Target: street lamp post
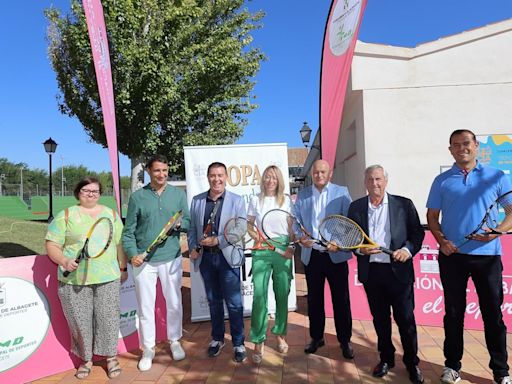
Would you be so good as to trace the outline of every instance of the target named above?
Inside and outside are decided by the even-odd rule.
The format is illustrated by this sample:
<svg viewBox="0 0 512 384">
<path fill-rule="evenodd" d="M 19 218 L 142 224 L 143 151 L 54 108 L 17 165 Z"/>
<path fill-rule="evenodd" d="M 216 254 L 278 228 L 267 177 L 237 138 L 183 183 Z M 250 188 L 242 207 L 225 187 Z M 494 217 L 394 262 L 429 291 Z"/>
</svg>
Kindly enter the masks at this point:
<svg viewBox="0 0 512 384">
<path fill-rule="evenodd" d="M 23 199 L 24 192 L 23 187 L 23 165 L 20 169 L 20 197 L 22 201 Z"/>
<path fill-rule="evenodd" d="M 302 141 L 306 148 L 307 148 L 310 140 L 312 130 L 311 129 L 307 123 L 308 122 L 303 122 L 303 125 L 299 132 L 300 132 L 301 137 Z M 318 150 L 320 154 L 320 159 L 321 157 L 321 136 L 320 138 L 319 136 L 320 141 L 319 146 L 315 145 L 313 141 L 313 143 L 310 148 L 312 149 L 316 149 Z M 318 134 L 320 136 L 320 128 Z"/>
<path fill-rule="evenodd" d="M 49 210 L 48 223 L 49 223 L 53 220 L 53 216 L 52 185 L 52 154 L 55 153 L 58 144 L 50 137 L 50 138 L 46 140 L 43 144 L 46 152 L 49 156 Z"/>
<path fill-rule="evenodd" d="M 5 180 L 6 177 L 5 174 L 1 173 L 3 174 L 0 174 L 0 196 L 4 195 L 3 194 L 2 188 L 2 184 L 3 180 Z"/>
<path fill-rule="evenodd" d="M 64 175 L 64 169 L 63 156 L 60 156 L 61 160 L 61 196 L 64 196 L 64 180 L 65 182 Z"/>
<path fill-rule="evenodd" d="M 301 137 L 303 144 L 307 147 L 310 140 L 311 133 L 312 131 L 310 127 L 308 126 L 307 122 L 304 122 L 302 127 L 299 132 L 300 132 Z"/>
</svg>

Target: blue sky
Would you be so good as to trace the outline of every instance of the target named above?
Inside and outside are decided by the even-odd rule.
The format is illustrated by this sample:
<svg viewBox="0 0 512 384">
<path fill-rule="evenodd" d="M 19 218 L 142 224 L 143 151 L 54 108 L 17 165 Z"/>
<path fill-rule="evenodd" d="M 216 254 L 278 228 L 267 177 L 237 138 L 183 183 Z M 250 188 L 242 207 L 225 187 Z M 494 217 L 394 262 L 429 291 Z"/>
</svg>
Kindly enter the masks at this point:
<svg viewBox="0 0 512 384">
<path fill-rule="evenodd" d="M 14 162 L 26 162 L 30 167 L 47 168 L 48 158 L 41 143 L 50 136 L 59 144 L 54 159 L 54 167 L 83 164 L 94 170 L 109 170 L 108 152 L 95 143 L 90 143 L 77 121 L 59 113 L 56 102 L 57 88 L 55 77 L 46 54 L 47 44 L 45 37 L 47 24 L 42 11 L 51 5 L 64 10 L 69 9 L 69 0 L 23 0 L 3 2 L 0 17 L 0 49 L 2 53 L 0 63 L 0 157 L 5 157 Z M 256 86 L 253 92 L 260 107 L 248 116 L 249 123 L 239 143 L 287 142 L 290 147 L 302 146 L 298 132 L 305 120 L 314 130 L 318 125 L 318 102 L 320 57 L 325 21 L 331 0 L 253 0 L 247 3 L 251 10 L 262 10 L 267 14 L 263 21 L 264 27 L 254 33 L 254 44 L 262 49 L 268 57 L 256 78 Z M 512 17 L 512 1 L 508 0 L 433 0 L 429 1 L 399 0 L 369 0 L 364 17 L 359 39 L 366 42 L 412 47 L 422 43 Z M 129 160 L 121 155 L 121 175 L 129 175 Z"/>
</svg>

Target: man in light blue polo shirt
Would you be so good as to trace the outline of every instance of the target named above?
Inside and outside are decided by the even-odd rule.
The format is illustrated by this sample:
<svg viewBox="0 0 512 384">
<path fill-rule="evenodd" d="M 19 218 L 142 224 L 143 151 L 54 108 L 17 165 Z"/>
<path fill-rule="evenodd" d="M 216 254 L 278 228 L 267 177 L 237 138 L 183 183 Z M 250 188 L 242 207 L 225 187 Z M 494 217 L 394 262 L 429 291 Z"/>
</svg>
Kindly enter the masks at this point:
<svg viewBox="0 0 512 384">
<path fill-rule="evenodd" d="M 483 319 L 486 342 L 490 357 L 489 366 L 493 372 L 495 383 L 502 384 L 512 383 L 508 370 L 506 340 L 506 327 L 504 323 L 500 306 L 503 302 L 502 279 L 501 244 L 496 235 L 483 233 L 474 235 L 470 241 L 464 238 L 478 226 L 485 214 L 487 208 L 501 195 L 512 189 L 509 178 L 500 170 L 480 164 L 477 160 L 478 143 L 474 133 L 468 130 L 456 130 L 451 134 L 449 150 L 455 160 L 453 167 L 435 178 L 431 188 L 427 203 L 427 219 L 429 228 L 440 246 L 439 261 L 440 275 L 444 290 L 445 312 L 444 320 L 445 338 L 444 344 L 445 366 L 441 379 L 442 383 L 456 383 L 460 381 L 461 360 L 463 355 L 463 329 L 466 304 L 466 290 L 470 275 L 477 290 Z M 505 230 L 510 228 L 499 228 Z"/>
</svg>

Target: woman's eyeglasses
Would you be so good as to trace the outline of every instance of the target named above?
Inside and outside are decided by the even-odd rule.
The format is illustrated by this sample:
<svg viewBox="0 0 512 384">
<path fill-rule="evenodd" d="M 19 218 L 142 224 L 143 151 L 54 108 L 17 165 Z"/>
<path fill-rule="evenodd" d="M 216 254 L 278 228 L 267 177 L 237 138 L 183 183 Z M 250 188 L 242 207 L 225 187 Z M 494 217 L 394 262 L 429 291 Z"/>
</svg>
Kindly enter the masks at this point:
<svg viewBox="0 0 512 384">
<path fill-rule="evenodd" d="M 85 195 L 91 195 L 96 196 L 100 195 L 100 191 L 98 190 L 81 189 L 80 192 L 84 194 Z"/>
</svg>

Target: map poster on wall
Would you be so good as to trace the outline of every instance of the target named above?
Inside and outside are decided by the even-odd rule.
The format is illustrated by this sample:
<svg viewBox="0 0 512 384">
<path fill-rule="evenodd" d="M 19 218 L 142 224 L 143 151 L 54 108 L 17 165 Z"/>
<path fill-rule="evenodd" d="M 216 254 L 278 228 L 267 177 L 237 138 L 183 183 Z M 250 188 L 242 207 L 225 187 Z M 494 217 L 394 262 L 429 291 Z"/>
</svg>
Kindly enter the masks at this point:
<svg viewBox="0 0 512 384">
<path fill-rule="evenodd" d="M 491 166 L 502 170 L 512 178 L 512 135 L 498 134 L 493 135 L 477 135 L 477 139 L 479 143 L 478 159 L 482 164 Z"/>
</svg>

